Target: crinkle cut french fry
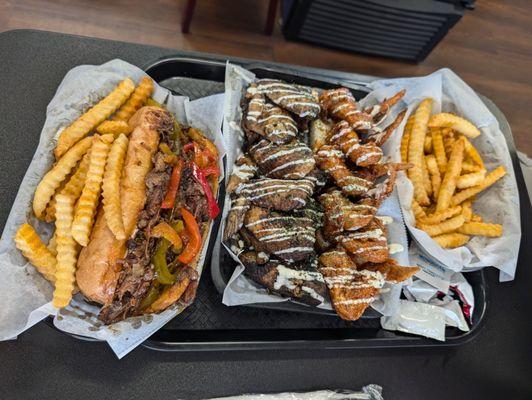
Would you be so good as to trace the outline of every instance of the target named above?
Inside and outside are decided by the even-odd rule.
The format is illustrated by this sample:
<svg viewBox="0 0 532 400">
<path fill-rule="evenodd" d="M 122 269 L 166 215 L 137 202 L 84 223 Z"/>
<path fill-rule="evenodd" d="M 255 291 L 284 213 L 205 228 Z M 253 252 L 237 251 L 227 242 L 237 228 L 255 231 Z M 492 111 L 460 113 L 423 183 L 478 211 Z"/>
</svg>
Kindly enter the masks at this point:
<svg viewBox="0 0 532 400">
<path fill-rule="evenodd" d="M 46 247 L 31 225 L 26 223 L 21 225 L 15 236 L 15 245 L 37 270 L 40 273 L 50 282 L 54 282 L 56 269 L 56 258 Z"/>
<path fill-rule="evenodd" d="M 433 199 L 437 200 L 438 195 L 441 185 L 441 177 L 438 165 L 435 156 L 432 154 L 426 156 L 427 168 L 430 176 L 433 194 Z"/>
<path fill-rule="evenodd" d="M 424 145 L 424 150 L 425 154 L 428 154 L 432 152 L 432 138 L 430 130 L 425 138 Z"/>
<path fill-rule="evenodd" d="M 424 218 L 420 218 L 419 222 L 423 224 L 427 224 L 431 225 L 436 224 L 453 217 L 461 213 L 463 208 L 460 206 L 454 206 L 443 211 L 428 215 Z"/>
<path fill-rule="evenodd" d="M 400 149 L 401 159 L 402 162 L 408 162 L 408 152 L 409 140 L 414 120 L 414 115 L 411 115 L 408 119 L 406 123 L 403 131 L 403 135 L 401 141 Z"/>
<path fill-rule="evenodd" d="M 426 217 L 426 214 L 422 207 L 419 204 L 414 198 L 412 201 L 412 210 L 416 219 L 423 218 L 421 217 Z"/>
<path fill-rule="evenodd" d="M 119 120 L 128 121 L 131 116 L 142 106 L 151 95 L 154 87 L 152 79 L 148 77 L 144 77 L 139 84 L 135 89 L 130 97 L 115 114 L 112 119 L 115 120 Z"/>
<path fill-rule="evenodd" d="M 128 135 L 132 132 L 132 128 L 126 121 L 120 120 L 106 120 L 99 125 L 96 129 L 97 132 L 102 135 L 107 134 L 113 134 L 116 138 L 121 134 Z"/>
<path fill-rule="evenodd" d="M 467 120 L 454 114 L 448 113 L 440 113 L 432 116 L 428 122 L 429 127 L 445 127 L 450 128 L 458 132 L 467 137 L 472 138 L 479 136 L 481 132 L 470 122 Z"/>
<path fill-rule="evenodd" d="M 95 135 L 93 144 L 90 154 L 90 160 L 85 182 L 81 195 L 76 205 L 74 219 L 72 225 L 72 236 L 81 246 L 87 246 L 94 219 L 99 198 L 106 160 L 112 142 L 114 138 L 112 134 L 103 136 Z"/>
<path fill-rule="evenodd" d="M 43 216 L 42 220 L 43 220 L 48 223 L 55 221 L 55 194 L 59 193 L 61 192 L 72 175 L 71 173 L 70 176 L 64 177 L 66 178 L 62 181 L 47 205 L 43 214 Z"/>
<path fill-rule="evenodd" d="M 453 135 L 443 136 L 444 148 L 447 159 L 449 159 L 452 151 L 453 146 L 456 141 L 454 137 L 452 136 Z"/>
<path fill-rule="evenodd" d="M 61 183 L 74 167 L 82 156 L 88 151 L 91 146 L 93 138 L 91 137 L 87 137 L 75 144 L 52 168 L 43 178 L 38 185 L 35 192 L 33 202 L 33 209 L 35 214 L 38 218 L 42 218 L 45 209 L 54 194 L 55 190 L 61 185 Z"/>
<path fill-rule="evenodd" d="M 485 223 L 479 222 L 467 222 L 457 229 L 457 232 L 463 234 L 474 235 L 492 237 L 499 237 L 503 234 L 503 229 L 502 225 L 498 224 Z"/>
<path fill-rule="evenodd" d="M 71 231 L 74 209 L 74 199 L 64 194 L 57 194 L 56 213 L 57 253 L 57 264 L 55 278 L 55 289 L 53 295 L 53 305 L 57 308 L 62 308 L 67 306 L 71 300 L 74 289 L 75 274 L 75 270 L 77 259 L 77 245 L 72 236 Z"/>
<path fill-rule="evenodd" d="M 89 157 L 90 149 L 83 157 L 73 173 L 66 182 L 64 180 L 62 186 L 55 192 L 66 194 L 77 200 L 79 197 L 83 188 L 89 163 Z M 55 220 L 55 210 L 56 198 L 54 196 L 49 203 L 45 211 L 45 222 L 51 222 Z"/>
<path fill-rule="evenodd" d="M 492 185 L 506 174 L 506 169 L 502 166 L 500 166 L 488 173 L 485 179 L 479 185 L 465 189 L 457 193 L 452 197 L 451 204 L 453 205 L 457 205 L 477 194 L 484 190 Z"/>
<path fill-rule="evenodd" d="M 81 139 L 86 136 L 95 128 L 117 110 L 129 97 L 136 87 L 131 79 L 127 78 L 120 82 L 114 90 L 98 103 L 77 119 L 60 134 L 57 145 L 54 151 L 57 160 L 70 148 Z"/>
<path fill-rule="evenodd" d="M 461 165 L 463 160 L 464 146 L 463 140 L 459 139 L 455 143 L 448 163 L 447 170 L 443 178 L 438 197 L 436 209 L 437 212 L 445 210 L 450 206 L 452 197 L 456 187 L 456 183 L 461 171 Z"/>
<path fill-rule="evenodd" d="M 426 162 L 426 158 L 427 157 L 423 156 L 422 166 L 423 178 L 423 183 L 428 196 L 431 196 L 433 192 L 432 191 L 432 186 L 431 181 Z"/>
<path fill-rule="evenodd" d="M 471 222 L 483 222 L 483 218 L 480 215 L 476 214 L 473 213 L 471 217 Z"/>
<path fill-rule="evenodd" d="M 419 223 L 418 225 L 419 229 L 421 229 L 427 233 L 428 235 L 432 237 L 455 231 L 462 226 L 465 222 L 464 216 L 460 214 L 452 218 L 446 220 L 438 224 L 432 224 L 434 225 Z"/>
<path fill-rule="evenodd" d="M 56 257 L 57 253 L 57 236 L 55 230 L 54 233 L 50 239 L 47 245 L 47 248 L 54 257 Z"/>
<path fill-rule="evenodd" d="M 414 114 L 414 121 L 410 137 L 408 151 L 408 161 L 414 165 L 407 171 L 414 187 L 414 197 L 420 205 L 426 205 L 431 204 L 423 182 L 423 148 L 425 136 L 426 136 L 428 120 L 429 120 L 432 108 L 432 99 L 428 98 L 421 102 Z"/>
<path fill-rule="evenodd" d="M 76 200 L 78 199 L 81 194 L 84 185 L 90 162 L 90 149 L 83 157 L 78 167 L 75 172 L 71 177 L 61 192 L 61 193 L 69 196 Z"/>
<path fill-rule="evenodd" d="M 433 152 L 437 162 L 440 173 L 442 176 L 445 172 L 447 167 L 447 156 L 446 156 L 442 133 L 442 129 L 438 128 L 432 129 L 432 138 Z"/>
<path fill-rule="evenodd" d="M 475 186 L 481 183 L 484 179 L 486 175 L 486 170 L 482 170 L 480 171 L 471 173 L 459 176 L 456 186 L 459 189 L 464 189 L 470 187 Z"/>
<path fill-rule="evenodd" d="M 465 149 L 464 149 L 466 153 L 473 161 L 476 164 L 482 169 L 485 169 L 485 167 L 482 159 L 476 148 L 473 145 L 468 139 L 464 137 Z"/>
<path fill-rule="evenodd" d="M 482 170 L 482 167 L 478 165 L 476 165 L 472 163 L 467 160 L 464 160 L 462 166 L 462 173 L 466 174 L 468 173 L 477 172 Z"/>
<path fill-rule="evenodd" d="M 120 199 L 120 181 L 128 144 L 128 138 L 124 135 L 120 135 L 114 142 L 109 152 L 105 168 L 102 186 L 103 208 L 106 221 L 109 228 L 113 233 L 117 239 L 122 240 L 126 238 L 122 217 L 122 211 Z"/>
<path fill-rule="evenodd" d="M 473 215 L 472 206 L 472 202 L 470 201 L 466 201 L 462 203 L 462 214 L 464 217 L 466 222 L 470 222 Z"/>
<path fill-rule="evenodd" d="M 469 236 L 464 234 L 456 233 L 448 233 L 439 235 L 432 238 L 443 248 L 454 248 L 462 246 L 466 244 L 469 240 Z"/>
</svg>

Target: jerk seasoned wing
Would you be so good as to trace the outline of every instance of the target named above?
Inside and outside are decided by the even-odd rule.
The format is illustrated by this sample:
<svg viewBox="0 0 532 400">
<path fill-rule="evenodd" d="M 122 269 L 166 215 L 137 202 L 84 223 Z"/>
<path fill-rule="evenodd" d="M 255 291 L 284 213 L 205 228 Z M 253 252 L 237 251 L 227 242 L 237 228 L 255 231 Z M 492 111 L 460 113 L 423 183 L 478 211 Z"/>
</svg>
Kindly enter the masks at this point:
<svg viewBox="0 0 532 400">
<path fill-rule="evenodd" d="M 314 183 L 307 179 L 292 180 L 286 179 L 281 179 L 259 178 L 240 185 L 235 192 L 239 197 L 244 197 L 255 205 L 265 208 L 282 211 L 289 211 L 306 206 L 307 202 L 313 193 L 314 187 Z"/>
<path fill-rule="evenodd" d="M 290 263 L 304 260 L 309 258 L 313 252 L 315 237 L 315 228 L 313 220 L 307 217 L 297 217 L 285 215 L 259 207 L 253 206 L 247 211 L 244 221 L 245 228 L 250 232 L 254 239 L 254 247 L 258 250 L 274 255 L 285 261 Z"/>
<path fill-rule="evenodd" d="M 356 320 L 360 318 L 368 306 L 375 300 L 379 293 L 385 282 L 384 277 L 379 271 L 373 271 L 358 269 L 355 263 L 341 247 L 335 248 L 335 250 L 323 253 L 319 258 L 319 265 L 318 269 L 322 274 L 327 285 L 333 306 L 340 317 L 347 320 Z"/>
<path fill-rule="evenodd" d="M 279 294 L 284 297 L 288 297 L 309 305 L 314 306 L 320 305 L 325 300 L 327 289 L 322 276 L 316 269 L 316 260 L 313 262 L 305 262 L 306 266 L 300 265 L 290 265 L 275 259 L 264 258 L 263 254 L 252 251 L 247 251 L 240 254 L 239 258 L 245 266 L 244 274 L 252 280 L 265 287 L 272 292 Z"/>
<path fill-rule="evenodd" d="M 264 95 L 269 98 L 272 102 L 302 118 L 314 119 L 320 113 L 320 105 L 311 90 L 299 86 L 286 83 L 279 80 L 269 79 L 262 79 L 257 82 L 257 92 Z"/>
<path fill-rule="evenodd" d="M 314 169 L 315 165 L 315 161 L 310 148 L 305 144 L 297 140 L 291 142 L 283 145 L 276 145 L 267 140 L 263 139 L 250 148 L 250 154 L 258 166 L 261 173 L 268 177 L 283 179 L 301 179 Z"/>
<path fill-rule="evenodd" d="M 289 113 L 274 105 L 267 103 L 264 108 L 263 112 L 258 122 L 262 129 L 262 135 L 272 142 L 274 143 L 281 144 L 287 143 L 296 137 L 298 130 L 296 123 Z"/>
<path fill-rule="evenodd" d="M 281 144 L 288 142 L 296 137 L 298 130 L 296 122 L 288 112 L 279 107 L 267 102 L 262 94 L 257 93 L 247 96 L 251 98 L 244 107 L 248 106 L 243 121 L 244 128 L 266 138 L 274 143 Z"/>
</svg>

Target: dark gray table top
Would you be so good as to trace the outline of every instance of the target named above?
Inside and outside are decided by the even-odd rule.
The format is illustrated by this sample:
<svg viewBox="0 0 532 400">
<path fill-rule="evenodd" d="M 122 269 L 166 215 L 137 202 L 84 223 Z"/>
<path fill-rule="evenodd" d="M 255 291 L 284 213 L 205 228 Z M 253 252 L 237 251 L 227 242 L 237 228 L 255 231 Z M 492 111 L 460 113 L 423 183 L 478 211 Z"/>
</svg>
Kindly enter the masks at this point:
<svg viewBox="0 0 532 400">
<path fill-rule="evenodd" d="M 39 398 L 43 399 L 72 398 L 76 399 L 105 398 L 151 399 L 196 398 L 252 392 L 271 392 L 328 388 L 358 388 L 371 382 L 384 386 L 386 399 L 521 399 L 532 398 L 532 320 L 529 300 L 532 292 L 530 201 L 521 192 L 521 204 L 524 229 L 516 280 L 499 285 L 496 271 L 489 271 L 488 276 L 491 292 L 491 302 L 482 331 L 471 342 L 454 349 L 384 349 L 337 351 L 316 350 L 294 351 L 191 353 L 159 353 L 140 347 L 119 362 L 106 344 L 81 342 L 40 323 L 14 341 L 0 343 L 0 399 Z M 182 53 L 174 50 L 37 31 L 11 31 L 0 34 L 0 135 L 2 156 L 0 160 L 0 197 L 4 201 L 0 211 L 0 227 L 4 225 L 19 185 L 36 148 L 39 134 L 45 119 L 45 109 L 66 72 L 78 64 L 99 64 L 114 58 L 120 58 L 140 66 L 163 55 Z M 523 181 L 519 170 L 517 179 Z"/>
</svg>

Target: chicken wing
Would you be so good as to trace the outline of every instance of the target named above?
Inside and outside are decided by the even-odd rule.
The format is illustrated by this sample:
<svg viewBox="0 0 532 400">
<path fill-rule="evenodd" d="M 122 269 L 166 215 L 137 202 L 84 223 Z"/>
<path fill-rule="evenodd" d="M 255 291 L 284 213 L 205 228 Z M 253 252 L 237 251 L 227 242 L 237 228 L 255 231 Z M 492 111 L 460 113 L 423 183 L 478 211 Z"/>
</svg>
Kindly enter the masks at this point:
<svg viewBox="0 0 532 400">
<path fill-rule="evenodd" d="M 305 179 L 294 180 L 284 179 L 259 178 L 240 185 L 235 192 L 238 196 L 246 198 L 252 203 L 260 207 L 282 211 L 290 211 L 297 208 L 305 207 L 314 190 L 314 184 L 311 180 Z"/>
<path fill-rule="evenodd" d="M 385 282 L 383 275 L 377 271 L 361 270 L 342 248 L 338 246 L 335 250 L 323 253 L 319 258 L 319 265 L 318 270 L 322 274 L 327 285 L 333 306 L 340 317 L 347 320 L 356 320 L 360 318 L 366 309 L 377 297 Z"/>
<path fill-rule="evenodd" d="M 305 262 L 306 266 L 298 265 L 289 265 L 278 260 L 274 259 L 265 259 L 262 253 L 249 251 L 241 254 L 239 258 L 245 267 L 244 274 L 257 283 L 265 287 L 270 291 L 284 297 L 288 297 L 303 303 L 313 306 L 317 306 L 322 303 L 327 295 L 327 288 L 321 274 L 316 269 L 316 260 L 309 262 Z"/>
<path fill-rule="evenodd" d="M 236 161 L 230 178 L 226 189 L 228 193 L 233 193 L 237 187 L 241 184 L 249 181 L 255 175 L 257 171 L 257 167 L 251 159 L 251 158 L 245 155 L 240 155 Z"/>
<path fill-rule="evenodd" d="M 319 168 L 330 175 L 336 184 L 342 191 L 345 195 L 358 197 L 366 193 L 373 185 L 372 181 L 366 179 L 355 175 L 346 165 L 344 159 L 344 155 L 337 147 L 328 145 L 323 145 L 316 154 L 316 159 Z"/>
<path fill-rule="evenodd" d="M 307 217 L 300 217 L 288 216 L 272 211 L 263 208 L 252 206 L 246 214 L 244 221 L 244 226 L 252 235 L 256 241 L 254 248 L 276 256 L 285 261 L 290 263 L 304 260 L 308 258 L 312 255 L 314 249 L 315 235 L 315 228 L 313 220 Z"/>
<path fill-rule="evenodd" d="M 332 145 L 337 145 L 345 155 L 348 158 L 359 167 L 366 167 L 377 163 L 382 159 L 383 155 L 381 148 L 377 146 L 373 141 L 365 144 L 360 143 L 360 139 L 352 127 L 344 120 L 342 120 L 334 125 L 327 139 L 327 142 Z"/>
<path fill-rule="evenodd" d="M 301 179 L 314 169 L 315 165 L 315 161 L 310 148 L 305 144 L 297 140 L 291 142 L 283 145 L 276 145 L 271 142 L 263 139 L 250 148 L 250 154 L 257 164 L 261 173 L 268 177 L 283 179 Z"/>
<path fill-rule="evenodd" d="M 372 271 L 377 271 L 383 274 L 385 277 L 386 282 L 393 284 L 405 281 L 411 277 L 421 269 L 416 266 L 402 266 L 397 263 L 398 262 L 390 258 L 381 263 L 366 263 L 361 266 L 362 269 L 366 269 Z"/>
<path fill-rule="evenodd" d="M 355 130 L 370 130 L 374 124 L 371 116 L 358 109 L 356 102 L 351 92 L 346 88 L 340 88 L 336 89 L 323 91 L 320 97 L 320 105 L 328 112 L 330 116 L 337 120 L 345 120 Z"/>
<path fill-rule="evenodd" d="M 339 232 L 344 231 L 355 231 L 365 226 L 371 222 L 375 215 L 378 209 L 371 198 L 364 199 L 355 204 L 345 197 L 337 189 L 323 194 L 318 198 L 324 209 L 324 225 L 333 224 L 334 227 L 337 227 L 333 230 Z"/>
<path fill-rule="evenodd" d="M 257 82 L 257 89 L 258 93 L 262 94 L 269 98 L 272 102 L 302 118 L 314 119 L 320 113 L 320 106 L 312 91 L 302 87 L 277 80 L 271 79 L 262 79 Z"/>
<path fill-rule="evenodd" d="M 338 243 L 352 256 L 354 261 L 358 264 L 362 264 L 368 262 L 378 263 L 383 262 L 389 258 L 389 250 L 387 242 L 387 230 L 379 219 L 373 219 L 368 225 L 354 232 L 342 232 L 333 239 Z"/>
</svg>

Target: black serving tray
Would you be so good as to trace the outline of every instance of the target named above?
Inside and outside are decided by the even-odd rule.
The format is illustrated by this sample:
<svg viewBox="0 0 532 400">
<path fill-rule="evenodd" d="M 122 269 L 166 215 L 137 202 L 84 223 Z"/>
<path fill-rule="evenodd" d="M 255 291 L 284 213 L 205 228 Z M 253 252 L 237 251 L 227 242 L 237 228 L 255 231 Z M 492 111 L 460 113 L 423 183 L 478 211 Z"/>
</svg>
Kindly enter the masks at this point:
<svg viewBox="0 0 532 400">
<path fill-rule="evenodd" d="M 381 328 L 377 314 L 369 314 L 357 321 L 350 322 L 341 320 L 333 313 L 289 302 L 268 304 L 261 304 L 260 308 L 247 306 L 229 307 L 222 304 L 222 291 L 236 264 L 226 253 L 220 251 L 219 240 L 214 229 L 209 244 L 209 250 L 197 296 L 193 304 L 144 342 L 145 347 L 165 351 L 189 351 L 306 348 L 363 348 L 455 346 L 470 341 L 480 330 L 489 302 L 485 274 L 482 270 L 464 274 L 473 288 L 475 299 L 473 322 L 470 332 L 462 332 L 456 328 L 446 327 L 446 342 L 440 342 L 430 339 L 398 332 L 387 331 Z M 213 58 L 165 57 L 147 65 L 144 70 L 156 81 L 176 94 L 188 96 L 192 99 L 223 92 L 226 60 Z M 261 77 L 282 79 L 288 81 L 321 88 L 344 86 L 349 88 L 357 98 L 364 97 L 369 91 L 367 84 L 373 78 L 362 76 L 360 81 L 346 80 L 344 74 L 331 71 L 329 75 L 311 69 L 279 66 L 274 64 L 251 62 L 243 60 L 231 60 Z M 219 226 L 218 220 L 213 229 Z"/>
</svg>

